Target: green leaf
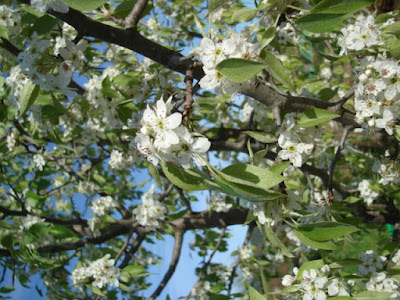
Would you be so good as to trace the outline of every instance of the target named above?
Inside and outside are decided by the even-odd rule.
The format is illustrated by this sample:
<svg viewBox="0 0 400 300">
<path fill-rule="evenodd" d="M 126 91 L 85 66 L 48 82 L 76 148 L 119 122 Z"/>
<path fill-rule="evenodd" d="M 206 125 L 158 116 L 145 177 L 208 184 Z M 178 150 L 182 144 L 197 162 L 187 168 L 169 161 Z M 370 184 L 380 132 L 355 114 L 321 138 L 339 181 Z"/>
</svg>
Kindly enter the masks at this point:
<svg viewBox="0 0 400 300">
<path fill-rule="evenodd" d="M 341 24 L 347 17 L 342 14 L 308 14 L 298 19 L 296 23 L 304 30 L 317 33 L 321 33 L 333 31 L 339 29 Z"/>
<path fill-rule="evenodd" d="M 266 298 L 256 290 L 252 287 L 249 285 L 247 285 L 247 287 L 249 291 L 249 295 L 251 300 L 265 300 Z"/>
<path fill-rule="evenodd" d="M 290 258 L 292 258 L 295 256 L 290 253 L 282 242 L 276 235 L 274 231 L 272 229 L 267 223 L 264 227 L 267 239 L 273 244 L 273 245 L 278 247 L 284 255 Z"/>
<path fill-rule="evenodd" d="M 216 67 L 219 72 L 227 78 L 235 82 L 245 82 L 252 78 L 263 69 L 267 66 L 265 64 L 248 60 L 235 58 L 232 58 L 221 61 Z"/>
<path fill-rule="evenodd" d="M 263 168 L 243 163 L 239 163 L 227 167 L 220 172 L 222 172 L 221 176 L 232 182 L 240 184 L 247 185 L 266 190 L 278 184 L 283 181 L 284 177 L 280 175 Z"/>
<path fill-rule="evenodd" d="M 309 12 L 313 13 L 334 14 L 352 14 L 363 8 L 368 6 L 374 2 L 373 0 L 324 0 L 319 3 Z"/>
<path fill-rule="evenodd" d="M 60 239 L 75 238 L 77 237 L 75 233 L 72 230 L 65 226 L 61 225 L 53 225 L 50 229 L 50 234 L 54 236 L 56 239 Z"/>
<path fill-rule="evenodd" d="M 348 296 L 339 296 L 335 297 L 329 297 L 329 300 L 353 300 L 353 298 Z"/>
<path fill-rule="evenodd" d="M 15 290 L 15 288 L 13 287 L 7 287 L 9 286 L 0 288 L 0 293 L 9 293 Z"/>
<path fill-rule="evenodd" d="M 177 166 L 171 163 L 166 163 L 162 162 L 161 164 L 163 172 L 168 179 L 175 185 L 183 189 L 188 191 L 203 190 L 207 188 L 204 183 L 204 179 L 205 179 L 204 175 L 199 172 L 195 170 L 186 169 Z"/>
<path fill-rule="evenodd" d="M 295 90 L 295 87 L 292 81 L 286 71 L 285 68 L 280 60 L 274 56 L 271 52 L 264 50 L 262 52 L 261 50 L 260 58 L 264 61 L 266 68 L 271 75 L 280 82 L 292 90 Z"/>
<path fill-rule="evenodd" d="M 159 170 L 153 164 L 149 164 L 148 166 L 148 170 L 151 177 L 155 180 L 157 185 L 160 189 L 162 188 L 160 174 L 159 175 Z"/>
<path fill-rule="evenodd" d="M 248 22 L 252 20 L 256 15 L 257 13 L 257 9 L 242 9 L 234 12 L 231 18 L 231 20 L 233 23 L 237 23 Z"/>
<path fill-rule="evenodd" d="M 203 37 L 204 38 L 208 37 L 208 36 L 204 30 L 202 25 L 198 17 L 196 16 L 198 15 L 193 15 L 195 23 L 200 32 Z"/>
<path fill-rule="evenodd" d="M 99 7 L 103 4 L 107 2 L 107 0 L 63 0 L 64 3 L 73 8 L 77 10 L 84 10 L 86 11 L 95 9 Z"/>
<path fill-rule="evenodd" d="M 114 16 L 117 18 L 123 19 L 127 17 L 132 10 L 135 4 L 136 4 L 136 0 L 124 0 L 126 1 L 122 1 L 121 4 L 118 5 L 113 12 L 113 16 Z"/>
<path fill-rule="evenodd" d="M 51 31 L 55 25 L 60 21 L 56 18 L 48 14 L 44 14 L 44 15 L 37 19 L 33 25 L 30 30 L 30 34 L 34 34 L 32 33 L 35 32 L 39 35 L 42 35 L 47 33 Z"/>
<path fill-rule="evenodd" d="M 391 54 L 394 58 L 400 59 L 400 40 L 393 39 L 386 42 L 387 47 L 389 50 Z"/>
<path fill-rule="evenodd" d="M 226 3 L 230 1 L 231 0 L 209 0 L 208 5 L 208 9 L 209 13 L 210 13 L 224 5 Z"/>
<path fill-rule="evenodd" d="M 39 238 L 44 236 L 48 233 L 50 229 L 50 225 L 47 223 L 36 223 L 31 226 L 28 231 L 32 233 L 37 237 L 39 237 Z"/>
<path fill-rule="evenodd" d="M 387 300 L 391 299 L 391 294 L 392 296 L 393 292 L 385 292 L 369 291 L 365 291 L 353 296 L 353 299 L 360 300 Z"/>
<path fill-rule="evenodd" d="M 127 273 L 131 275 L 129 276 L 135 277 L 145 272 L 146 270 L 147 269 L 143 267 L 138 265 L 128 265 L 122 270 Z"/>
<path fill-rule="evenodd" d="M 326 110 L 316 108 L 312 108 L 312 109 L 306 111 L 302 113 L 297 121 L 297 125 L 301 127 L 311 127 L 331 120 L 339 117 L 341 116 L 337 114 Z"/>
<path fill-rule="evenodd" d="M 303 234 L 295 229 L 292 231 L 294 231 L 296 235 L 302 243 L 308 246 L 319 249 L 328 250 L 336 250 L 341 249 L 331 241 L 323 241 L 323 242 L 312 240 L 308 238 Z"/>
<path fill-rule="evenodd" d="M 264 32 L 259 38 L 257 35 L 257 38 L 261 45 L 261 49 L 262 49 L 268 45 L 274 38 L 276 33 L 276 28 L 275 26 L 271 26 L 271 27 L 264 31 Z"/>
<path fill-rule="evenodd" d="M 98 287 L 91 285 L 87 284 L 86 287 L 88 287 L 91 291 L 94 294 L 102 296 L 106 296 L 105 295 Z"/>
<path fill-rule="evenodd" d="M 298 19 L 296 23 L 303 29 L 308 31 L 313 32 L 321 33 L 331 31 L 338 29 L 342 22 L 359 10 L 371 4 L 374 0 L 324 0 L 319 3 L 312 9 L 310 13 Z"/>
<path fill-rule="evenodd" d="M 296 228 L 296 230 L 302 233 L 306 237 L 312 240 L 317 241 L 325 241 L 341 237 L 348 234 L 358 231 L 359 229 L 355 226 L 343 223 L 333 222 L 317 222 L 319 223 L 307 224 L 301 225 Z"/>
<path fill-rule="evenodd" d="M 284 162 L 283 162 L 279 164 L 273 166 L 269 169 L 272 173 L 273 172 L 277 174 L 281 174 L 290 164 L 290 161 L 286 161 Z"/>
<path fill-rule="evenodd" d="M 277 137 L 274 135 L 267 133 L 258 132 L 254 131 L 245 131 L 242 133 L 244 133 L 255 139 L 255 140 L 259 141 L 263 143 L 273 143 L 277 141 Z"/>
<path fill-rule="evenodd" d="M 303 280 L 303 273 L 304 271 L 308 271 L 312 269 L 318 270 L 324 266 L 324 261 L 321 259 L 317 260 L 309 261 L 307 262 L 302 264 L 298 272 L 297 278 L 299 282 Z"/>
<path fill-rule="evenodd" d="M 355 266 L 356 265 L 362 264 L 363 263 L 359 260 L 357 259 L 348 258 L 350 259 L 345 259 L 334 262 L 329 265 L 330 268 L 333 269 L 338 269 Z"/>
<path fill-rule="evenodd" d="M 33 84 L 30 80 L 25 84 L 20 96 L 20 116 L 21 116 L 25 115 L 29 108 L 33 105 L 39 94 L 40 88 L 37 84 Z"/>
<path fill-rule="evenodd" d="M 2 38 L 6 38 L 6 39 L 10 38 L 8 36 L 8 32 L 6 27 L 2 25 L 0 25 L 0 41 L 1 39 Z"/>
</svg>

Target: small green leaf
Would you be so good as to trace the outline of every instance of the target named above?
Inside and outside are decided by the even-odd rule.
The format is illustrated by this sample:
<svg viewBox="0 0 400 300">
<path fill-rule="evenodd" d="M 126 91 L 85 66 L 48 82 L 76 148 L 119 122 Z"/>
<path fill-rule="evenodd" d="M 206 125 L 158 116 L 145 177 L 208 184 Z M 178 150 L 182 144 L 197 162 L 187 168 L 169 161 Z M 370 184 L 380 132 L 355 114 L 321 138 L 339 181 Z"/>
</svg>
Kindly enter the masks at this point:
<svg viewBox="0 0 400 300">
<path fill-rule="evenodd" d="M 160 189 L 162 188 L 160 174 L 159 175 L 159 170 L 153 164 L 149 164 L 148 166 L 148 170 L 151 177 L 155 180 L 157 185 Z"/>
<path fill-rule="evenodd" d="M 127 273 L 131 275 L 129 276 L 135 277 L 145 272 L 146 270 L 147 269 L 143 267 L 138 265 L 128 265 L 122 270 Z"/>
<path fill-rule="evenodd" d="M 0 42 L 2 37 L 3 38 L 7 39 L 9 38 L 8 36 L 8 32 L 6 27 L 2 25 L 0 25 Z"/>
<path fill-rule="evenodd" d="M 186 169 L 177 166 L 171 163 L 167 163 L 161 162 L 162 169 L 166 177 L 175 185 L 185 190 L 192 191 L 199 190 L 203 190 L 207 188 L 204 183 L 204 175 L 199 172 L 194 170 Z"/>
<path fill-rule="evenodd" d="M 374 2 L 374 0 L 325 0 L 318 3 L 310 12 L 312 13 L 335 14 L 352 14 L 365 7 L 366 7 Z"/>
<path fill-rule="evenodd" d="M 244 131 L 243 133 L 247 134 L 248 135 L 258 141 L 264 143 L 273 143 L 277 141 L 277 137 L 274 135 L 267 133 L 258 132 L 254 131 Z"/>
<path fill-rule="evenodd" d="M 287 161 L 283 162 L 279 164 L 273 166 L 269 169 L 270 171 L 275 173 L 278 174 L 282 174 L 285 169 L 290 165 L 290 161 Z"/>
<path fill-rule="evenodd" d="M 86 287 L 88 287 L 91 291 L 94 294 L 102 296 L 106 296 L 105 295 L 98 287 L 91 285 L 87 284 Z"/>
<path fill-rule="evenodd" d="M 249 285 L 247 285 L 247 287 L 249 291 L 249 295 L 251 300 L 265 300 L 266 298 L 256 290 L 252 287 Z"/>
<path fill-rule="evenodd" d="M 280 175 L 263 168 L 243 163 L 239 163 L 227 167 L 220 172 L 222 172 L 221 176 L 225 177 L 229 181 L 240 184 L 247 185 L 267 190 L 283 181 L 284 177 L 280 176 Z"/>
<path fill-rule="evenodd" d="M 304 30 L 317 33 L 322 33 L 332 31 L 339 29 L 341 24 L 347 17 L 342 14 L 324 14 L 318 13 L 320 14 L 314 13 L 316 14 L 309 14 L 302 17 L 298 19 L 296 23 Z"/>
<path fill-rule="evenodd" d="M 252 78 L 256 75 L 264 68 L 265 68 L 265 64 L 248 60 L 235 58 L 231 58 L 222 61 L 216 67 L 219 72 L 227 78 L 235 82 L 245 82 Z"/>
<path fill-rule="evenodd" d="M 33 105 L 39 94 L 40 88 L 38 85 L 34 84 L 29 80 L 25 85 L 21 93 L 20 100 L 20 116 L 24 116 L 29 109 L 32 105 Z"/>
<path fill-rule="evenodd" d="M 299 282 L 303 280 L 303 273 L 304 271 L 308 271 L 312 269 L 318 270 L 324 266 L 324 261 L 321 259 L 317 260 L 309 261 L 307 262 L 302 264 L 298 272 L 297 278 Z"/>
<path fill-rule="evenodd" d="M 271 75 L 280 82 L 292 90 L 295 90 L 295 87 L 292 81 L 286 71 L 285 68 L 280 60 L 274 56 L 271 52 L 264 50 L 262 51 L 261 52 L 260 57 L 264 62 L 266 66 L 266 68 Z"/>
<path fill-rule="evenodd" d="M 352 297 L 344 296 L 337 296 L 335 297 L 329 297 L 329 300 L 353 300 L 353 299 Z"/>
<path fill-rule="evenodd" d="M 65 226 L 61 225 L 53 225 L 50 229 L 50 234 L 54 236 L 57 239 L 62 239 L 75 238 L 77 237 L 75 233 L 72 230 Z"/>
<path fill-rule="evenodd" d="M 365 291 L 360 293 L 359 294 L 353 295 L 353 299 L 360 300 L 389 300 L 393 294 L 393 292 L 385 292 L 369 291 Z"/>
<path fill-rule="evenodd" d="M 355 266 L 356 265 L 362 264 L 363 263 L 359 260 L 357 259 L 348 258 L 350 259 L 345 259 L 334 262 L 329 265 L 330 268 L 333 269 L 338 269 Z"/>
<path fill-rule="evenodd" d="M 276 235 L 272 228 L 267 224 L 266 223 L 264 227 L 267 239 L 273 244 L 273 245 L 278 247 L 284 255 L 290 258 L 292 258 L 295 256 L 289 252 L 286 247 L 282 242 Z"/>
<path fill-rule="evenodd" d="M 15 288 L 13 287 L 7 287 L 9 286 L 0 288 L 0 293 L 9 293 L 15 290 Z"/>
<path fill-rule="evenodd" d="M 39 237 L 39 238 L 44 236 L 48 233 L 50 229 L 50 225 L 47 223 L 35 223 L 30 227 L 28 231 L 32 233 L 37 237 Z"/>
<path fill-rule="evenodd" d="M 99 7 L 103 4 L 107 2 L 107 0 L 63 0 L 64 3 L 73 8 L 77 10 L 82 10 L 87 11 L 95 9 Z"/>
<path fill-rule="evenodd" d="M 44 14 L 44 15 L 37 19 L 33 25 L 30 30 L 31 35 L 35 31 L 38 35 L 42 35 L 47 33 L 51 31 L 55 25 L 60 21 L 56 18 L 48 14 Z"/>
<path fill-rule="evenodd" d="M 200 32 L 203 37 L 204 38 L 208 37 L 208 36 L 204 30 L 198 17 L 196 16 L 198 15 L 193 15 L 195 23 Z"/>
<path fill-rule="evenodd" d="M 222 6 L 226 3 L 230 1 L 231 0 L 209 0 L 208 5 L 208 9 L 210 14 L 211 13 L 215 10 L 221 7 Z"/>
<path fill-rule="evenodd" d="M 392 40 L 388 40 L 386 44 L 391 54 L 394 58 L 400 59 L 400 40 L 394 39 Z"/>
<path fill-rule="evenodd" d="M 256 15 L 257 13 L 257 9 L 242 9 L 234 12 L 231 18 L 231 20 L 233 23 L 237 23 L 248 22 L 252 20 Z"/>
<path fill-rule="evenodd" d="M 268 45 L 274 38 L 276 33 L 276 28 L 275 26 L 271 26 L 271 27 L 264 31 L 264 33 L 258 38 L 257 36 L 257 38 L 261 45 L 261 49 L 262 49 Z"/>
<path fill-rule="evenodd" d="M 323 242 L 312 240 L 308 238 L 303 234 L 301 232 L 294 229 L 293 231 L 294 231 L 296 235 L 302 243 L 308 246 L 319 249 L 330 250 L 336 250 L 341 249 L 331 241 L 323 241 Z"/>
<path fill-rule="evenodd" d="M 334 119 L 339 117 L 341 116 L 337 114 L 326 110 L 315 108 L 313 108 L 302 113 L 297 121 L 297 125 L 301 127 L 311 127 Z"/>
<path fill-rule="evenodd" d="M 355 226 L 343 223 L 333 222 L 317 222 L 319 223 L 307 224 L 301 225 L 296 228 L 296 230 L 302 233 L 306 237 L 312 240 L 317 241 L 325 241 L 341 237 L 348 234 L 358 231 L 359 229 Z"/>
</svg>

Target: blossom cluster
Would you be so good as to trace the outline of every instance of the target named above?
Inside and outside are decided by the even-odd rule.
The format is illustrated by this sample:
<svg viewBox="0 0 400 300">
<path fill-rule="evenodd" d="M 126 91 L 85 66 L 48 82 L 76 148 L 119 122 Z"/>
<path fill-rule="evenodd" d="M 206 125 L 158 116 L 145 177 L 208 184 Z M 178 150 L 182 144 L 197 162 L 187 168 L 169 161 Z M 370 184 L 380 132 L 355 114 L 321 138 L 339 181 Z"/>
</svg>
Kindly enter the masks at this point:
<svg viewBox="0 0 400 300">
<path fill-rule="evenodd" d="M 76 56 L 72 54 L 76 47 L 71 41 L 70 48 L 66 48 L 61 55 L 63 57 L 63 61 L 58 64 L 56 68 L 57 70 L 56 74 L 52 74 L 53 67 L 43 62 L 43 56 L 52 44 L 50 40 L 40 40 L 36 32 L 34 32 L 27 48 L 18 55 L 18 59 L 20 63 L 21 71 L 26 76 L 31 79 L 32 82 L 38 85 L 46 91 L 57 91 L 67 96 L 75 96 L 76 92 L 68 86 L 71 81 L 75 68 L 74 61 L 69 59 Z"/>
<path fill-rule="evenodd" d="M 197 166 L 205 166 L 205 154 L 209 149 L 211 144 L 207 138 L 203 137 L 198 137 L 188 131 L 187 127 L 180 126 L 182 122 L 182 114 L 178 112 L 170 113 L 173 109 L 172 96 L 165 103 L 163 99 L 158 100 L 155 107 L 147 106 L 140 121 L 141 127 L 134 140 L 137 148 L 155 167 L 160 160 L 164 160 L 175 163 L 185 168 L 189 168 L 193 166 L 193 160 Z"/>
<path fill-rule="evenodd" d="M 101 197 L 93 201 L 90 206 L 91 210 L 93 211 L 96 216 L 102 216 L 106 214 L 106 213 L 110 211 L 110 209 L 116 206 L 111 196 L 103 196 L 105 197 Z"/>
<path fill-rule="evenodd" d="M 359 256 L 360 260 L 365 264 L 359 265 L 359 272 L 361 276 L 367 275 L 370 273 L 375 273 L 378 269 L 382 269 L 387 259 L 385 256 L 379 256 L 372 250 L 367 250 L 367 251 L 360 253 Z"/>
<path fill-rule="evenodd" d="M 356 120 L 362 127 L 367 129 L 372 133 L 378 130 L 384 129 L 389 135 L 393 135 L 393 127 L 399 118 L 400 106 L 400 67 L 397 61 L 392 59 L 388 59 L 383 56 L 379 56 L 376 58 L 372 56 L 367 56 L 361 60 L 360 66 L 356 75 L 355 97 L 354 104 L 356 112 Z"/>
<path fill-rule="evenodd" d="M 357 188 L 359 191 L 361 196 L 366 204 L 368 205 L 372 204 L 375 199 L 379 196 L 379 193 L 375 191 L 370 188 L 371 181 L 366 179 L 364 179 L 359 183 Z"/>
<path fill-rule="evenodd" d="M 338 43 L 341 48 L 341 53 L 338 55 L 347 54 L 348 50 L 354 50 L 359 51 L 367 47 L 378 45 L 382 43 L 379 27 L 375 23 L 374 16 L 370 15 L 366 16 L 362 15 L 359 15 L 356 20 L 355 24 L 350 24 L 346 27 L 341 29 L 343 36 L 338 37 Z"/>
<path fill-rule="evenodd" d="M 78 284 L 82 282 L 91 281 L 92 285 L 97 287 L 101 289 L 106 286 L 114 286 L 118 287 L 119 285 L 118 277 L 120 276 L 120 269 L 114 266 L 115 260 L 110 258 L 110 254 L 107 254 L 102 258 L 92 262 L 86 267 L 77 268 L 73 271 L 71 275 L 71 279 L 74 285 Z"/>
<path fill-rule="evenodd" d="M 304 128 L 297 125 L 296 121 L 299 115 L 298 113 L 287 113 L 285 116 L 279 129 L 276 133 L 278 136 L 278 143 L 281 149 L 277 155 L 284 160 L 290 160 L 295 167 L 301 167 L 314 151 L 315 145 L 321 140 L 322 132 L 319 128 L 311 127 Z"/>
<path fill-rule="evenodd" d="M 372 171 L 379 174 L 380 178 L 379 183 L 383 185 L 387 185 L 390 183 L 400 183 L 400 163 L 398 160 L 394 160 L 389 158 L 383 158 L 385 159 L 378 160 L 378 159 L 374 162 L 373 166 Z"/>
<path fill-rule="evenodd" d="M 161 195 L 154 193 L 154 185 L 152 185 L 147 192 L 143 195 L 141 199 L 143 203 L 139 205 L 133 210 L 133 214 L 140 225 L 144 227 L 148 231 L 154 231 L 160 227 L 160 220 L 164 219 L 167 212 L 166 207 L 158 200 Z"/>
<path fill-rule="evenodd" d="M 203 64 L 203 68 L 205 75 L 199 82 L 201 88 L 208 89 L 214 89 L 219 94 L 232 94 L 237 92 L 239 85 L 225 78 L 217 69 L 216 66 L 222 61 L 229 58 L 236 58 L 256 60 L 261 52 L 261 45 L 258 43 L 252 44 L 244 35 L 240 34 L 232 33 L 230 37 L 221 41 L 215 42 L 209 38 L 203 38 L 199 47 L 194 50 L 195 55 L 199 57 Z"/>
</svg>

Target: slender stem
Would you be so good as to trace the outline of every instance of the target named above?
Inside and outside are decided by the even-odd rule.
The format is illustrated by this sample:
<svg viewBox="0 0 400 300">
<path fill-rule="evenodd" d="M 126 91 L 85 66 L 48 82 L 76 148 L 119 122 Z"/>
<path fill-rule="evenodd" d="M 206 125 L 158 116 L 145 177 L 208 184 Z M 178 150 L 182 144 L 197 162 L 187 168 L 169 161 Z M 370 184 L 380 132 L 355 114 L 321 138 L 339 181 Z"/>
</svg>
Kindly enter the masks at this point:
<svg viewBox="0 0 400 300">
<path fill-rule="evenodd" d="M 148 1 L 149 0 L 138 0 L 135 4 L 133 8 L 125 20 L 125 28 L 136 28 L 139 21 L 147 5 Z"/>
</svg>

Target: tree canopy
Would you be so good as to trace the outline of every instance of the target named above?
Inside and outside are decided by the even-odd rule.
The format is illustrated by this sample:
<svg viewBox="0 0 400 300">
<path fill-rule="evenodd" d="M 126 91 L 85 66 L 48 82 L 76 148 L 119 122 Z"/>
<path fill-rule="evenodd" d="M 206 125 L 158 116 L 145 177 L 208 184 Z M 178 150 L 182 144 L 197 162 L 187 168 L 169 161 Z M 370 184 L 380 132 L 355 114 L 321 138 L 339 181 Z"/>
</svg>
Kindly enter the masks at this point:
<svg viewBox="0 0 400 300">
<path fill-rule="evenodd" d="M 143 299 L 144 292 L 151 300 L 159 297 L 177 268 L 186 232 L 193 235 L 192 252 L 204 260 L 195 270 L 198 280 L 186 295 L 173 295 L 185 299 L 317 299 L 400 299 L 400 252 L 399 248 L 400 200 L 399 122 L 400 116 L 400 25 L 398 0 L 254 0 L 124 0 L 4 0 L 0 6 L 0 216 L 0 261 L 2 268 L 1 282 L 10 277 L 24 286 L 31 287 L 34 274 L 42 279 L 47 289 L 36 292 L 50 299 Z M 171 261 L 167 261 L 147 248 L 168 236 L 174 237 Z M 231 225 L 245 225 L 247 236 L 233 253 L 228 252 Z M 150 282 L 149 266 L 162 263 L 170 265 L 159 283 Z M 235 264 L 216 263 L 215 253 L 235 257 Z M 16 287 L 1 285 L 0 296 L 6 298 Z M 208 208 L 199 211 L 192 207 L 199 203 Z"/>
</svg>

